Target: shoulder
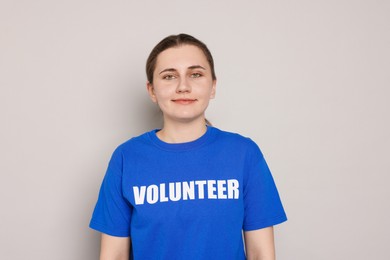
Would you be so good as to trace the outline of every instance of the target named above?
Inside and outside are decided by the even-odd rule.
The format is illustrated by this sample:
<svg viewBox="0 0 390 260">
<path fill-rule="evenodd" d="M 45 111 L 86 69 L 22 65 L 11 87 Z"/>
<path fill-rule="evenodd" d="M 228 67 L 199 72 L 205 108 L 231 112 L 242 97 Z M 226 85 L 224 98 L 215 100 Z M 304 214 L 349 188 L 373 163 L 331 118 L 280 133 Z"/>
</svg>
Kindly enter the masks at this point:
<svg viewBox="0 0 390 260">
<path fill-rule="evenodd" d="M 127 155 L 133 153 L 141 151 L 150 147 L 150 140 L 149 135 L 156 130 L 152 130 L 131 138 L 120 144 L 115 148 L 113 154 L 112 158 L 120 158 L 124 156 L 122 155 Z"/>
<path fill-rule="evenodd" d="M 150 130 L 152 131 L 145 132 L 137 136 L 131 138 L 121 144 L 117 147 L 117 149 L 127 151 L 125 150 L 132 149 L 135 147 L 138 147 L 151 144 L 150 143 L 150 135 L 157 130 Z"/>
<path fill-rule="evenodd" d="M 257 143 L 250 138 L 235 132 L 231 132 L 218 129 L 219 128 L 214 128 L 217 133 L 218 138 L 216 139 L 221 143 L 222 143 L 238 152 L 243 152 L 251 154 L 257 156 L 262 156 L 262 153 Z"/>
<path fill-rule="evenodd" d="M 232 144 L 240 145 L 245 146 L 249 148 L 251 147 L 254 148 L 258 148 L 258 145 L 249 137 L 247 137 L 238 133 L 234 132 L 225 131 L 217 128 L 214 128 L 218 135 L 218 138 L 226 142 L 230 142 Z"/>
</svg>

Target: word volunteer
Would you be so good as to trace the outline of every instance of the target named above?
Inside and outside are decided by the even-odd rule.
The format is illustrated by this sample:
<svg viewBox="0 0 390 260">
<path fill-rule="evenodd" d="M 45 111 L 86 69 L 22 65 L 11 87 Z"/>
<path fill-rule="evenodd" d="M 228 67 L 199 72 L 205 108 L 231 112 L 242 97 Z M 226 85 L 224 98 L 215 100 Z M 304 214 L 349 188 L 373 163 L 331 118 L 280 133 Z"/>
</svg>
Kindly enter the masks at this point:
<svg viewBox="0 0 390 260">
<path fill-rule="evenodd" d="M 134 186 L 133 188 L 135 203 L 137 205 L 141 205 L 145 203 L 145 198 L 147 203 L 152 204 L 159 202 L 177 201 L 181 200 L 208 199 L 239 199 L 239 182 L 235 179 L 229 179 L 227 180 L 199 180 L 195 181 L 173 182 L 166 184 L 165 182 L 158 185 L 153 184 L 148 186 Z M 205 191 L 207 191 L 207 196 L 205 196 Z"/>
</svg>

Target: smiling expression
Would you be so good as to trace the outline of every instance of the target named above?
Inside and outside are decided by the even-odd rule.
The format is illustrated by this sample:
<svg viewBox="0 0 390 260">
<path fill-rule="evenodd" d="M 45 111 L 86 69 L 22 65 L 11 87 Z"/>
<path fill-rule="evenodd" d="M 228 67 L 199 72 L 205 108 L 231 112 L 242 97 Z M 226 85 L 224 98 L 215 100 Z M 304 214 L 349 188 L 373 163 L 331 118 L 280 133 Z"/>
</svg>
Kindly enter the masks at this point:
<svg viewBox="0 0 390 260">
<path fill-rule="evenodd" d="M 204 120 L 204 113 L 209 103 L 209 100 L 214 98 L 215 95 L 216 81 L 212 79 L 211 69 L 207 60 L 202 50 L 195 46 L 191 45 L 180 45 L 180 46 L 167 49 L 159 54 L 153 76 L 153 83 L 147 83 L 147 88 L 152 101 L 158 104 L 163 113 L 165 123 L 170 122 L 187 122 L 195 120 Z"/>
</svg>

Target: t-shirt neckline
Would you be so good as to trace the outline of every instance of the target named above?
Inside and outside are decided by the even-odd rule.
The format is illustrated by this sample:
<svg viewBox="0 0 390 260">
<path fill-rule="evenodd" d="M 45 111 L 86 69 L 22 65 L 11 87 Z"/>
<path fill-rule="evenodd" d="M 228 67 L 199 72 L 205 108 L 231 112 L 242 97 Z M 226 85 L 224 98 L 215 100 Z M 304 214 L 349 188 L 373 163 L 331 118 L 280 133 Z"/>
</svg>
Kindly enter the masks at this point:
<svg viewBox="0 0 390 260">
<path fill-rule="evenodd" d="M 184 151 L 193 150 L 198 148 L 211 141 L 212 138 L 215 134 L 215 128 L 210 126 L 207 126 L 206 132 L 200 137 L 197 139 L 189 142 L 179 143 L 168 143 L 163 141 L 157 137 L 157 132 L 161 129 L 155 129 L 149 132 L 148 135 L 153 144 L 160 148 L 164 150 L 173 151 Z"/>
</svg>

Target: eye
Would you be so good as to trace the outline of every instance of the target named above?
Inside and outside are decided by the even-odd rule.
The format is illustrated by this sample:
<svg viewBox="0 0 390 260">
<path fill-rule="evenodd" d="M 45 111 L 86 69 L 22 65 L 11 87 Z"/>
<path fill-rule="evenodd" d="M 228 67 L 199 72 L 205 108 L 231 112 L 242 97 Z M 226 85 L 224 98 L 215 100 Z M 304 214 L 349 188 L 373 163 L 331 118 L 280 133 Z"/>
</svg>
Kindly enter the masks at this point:
<svg viewBox="0 0 390 260">
<path fill-rule="evenodd" d="M 165 76 L 164 74 L 163 79 L 167 80 L 171 80 L 176 78 L 175 75 L 169 74 L 166 75 Z"/>
<path fill-rule="evenodd" d="M 192 73 L 191 76 L 193 78 L 198 78 L 202 76 L 202 74 L 198 73 Z"/>
</svg>

